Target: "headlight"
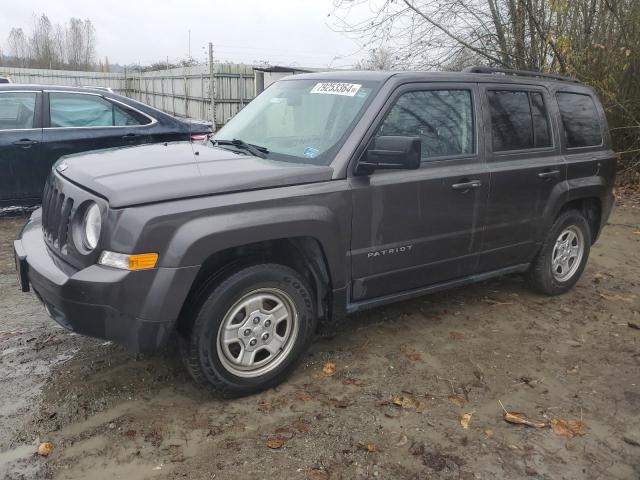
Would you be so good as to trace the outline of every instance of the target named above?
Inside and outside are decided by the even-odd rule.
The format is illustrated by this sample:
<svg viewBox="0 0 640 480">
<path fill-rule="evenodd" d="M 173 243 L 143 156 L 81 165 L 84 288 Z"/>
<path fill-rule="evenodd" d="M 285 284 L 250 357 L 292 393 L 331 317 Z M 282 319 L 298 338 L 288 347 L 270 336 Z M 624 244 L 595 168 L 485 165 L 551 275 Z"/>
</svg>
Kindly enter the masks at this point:
<svg viewBox="0 0 640 480">
<path fill-rule="evenodd" d="M 101 213 L 97 204 L 93 203 L 86 210 L 82 225 L 82 239 L 84 247 L 89 250 L 94 250 L 98 244 L 101 231 Z"/>
</svg>

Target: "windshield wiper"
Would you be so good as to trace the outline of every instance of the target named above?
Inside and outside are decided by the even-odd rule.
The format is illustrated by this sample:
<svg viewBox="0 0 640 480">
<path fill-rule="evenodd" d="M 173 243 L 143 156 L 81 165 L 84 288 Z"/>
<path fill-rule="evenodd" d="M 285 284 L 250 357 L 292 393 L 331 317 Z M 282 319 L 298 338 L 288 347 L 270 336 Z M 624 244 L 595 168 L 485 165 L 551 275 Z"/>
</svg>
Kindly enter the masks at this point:
<svg viewBox="0 0 640 480">
<path fill-rule="evenodd" d="M 214 145 L 230 145 L 244 150 L 255 156 L 262 158 L 266 158 L 266 154 L 270 151 L 265 147 L 251 144 L 247 143 L 242 140 L 238 139 L 228 140 L 224 140 L 212 139 Z"/>
</svg>

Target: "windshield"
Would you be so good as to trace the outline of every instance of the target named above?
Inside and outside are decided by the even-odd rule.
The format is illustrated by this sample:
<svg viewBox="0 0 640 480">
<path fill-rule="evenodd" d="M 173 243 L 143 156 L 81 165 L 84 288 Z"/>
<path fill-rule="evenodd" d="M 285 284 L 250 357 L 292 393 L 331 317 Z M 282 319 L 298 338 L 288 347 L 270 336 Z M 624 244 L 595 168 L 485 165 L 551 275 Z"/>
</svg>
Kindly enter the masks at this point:
<svg viewBox="0 0 640 480">
<path fill-rule="evenodd" d="M 319 165 L 328 165 L 370 99 L 377 82 L 362 82 L 352 83 L 310 80 L 287 80 L 273 84 L 244 108 L 214 136 L 215 140 L 225 141 L 239 140 L 255 146 L 266 148 L 266 157 L 272 159 Z"/>
</svg>

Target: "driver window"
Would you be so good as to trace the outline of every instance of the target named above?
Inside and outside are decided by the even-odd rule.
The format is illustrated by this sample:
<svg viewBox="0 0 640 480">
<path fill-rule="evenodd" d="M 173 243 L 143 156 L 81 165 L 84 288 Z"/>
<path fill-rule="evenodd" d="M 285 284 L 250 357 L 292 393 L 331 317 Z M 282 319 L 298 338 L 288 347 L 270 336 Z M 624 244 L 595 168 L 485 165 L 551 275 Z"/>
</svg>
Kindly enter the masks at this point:
<svg viewBox="0 0 640 480">
<path fill-rule="evenodd" d="M 402 95 L 394 105 L 377 132 L 377 136 L 406 136 L 419 137 L 421 141 L 422 155 L 422 161 L 437 157 L 474 154 L 474 132 L 473 111 L 471 91 L 467 90 L 428 90 L 408 92 Z"/>
</svg>

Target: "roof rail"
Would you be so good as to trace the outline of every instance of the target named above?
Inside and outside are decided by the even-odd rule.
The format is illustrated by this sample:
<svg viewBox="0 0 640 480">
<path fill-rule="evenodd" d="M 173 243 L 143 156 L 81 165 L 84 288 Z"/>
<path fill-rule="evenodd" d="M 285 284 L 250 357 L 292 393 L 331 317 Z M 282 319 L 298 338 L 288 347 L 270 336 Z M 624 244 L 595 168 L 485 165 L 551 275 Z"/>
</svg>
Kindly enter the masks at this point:
<svg viewBox="0 0 640 480">
<path fill-rule="evenodd" d="M 570 77 L 556 74 L 549 74 L 540 72 L 523 70 L 498 68 L 482 66 L 471 66 L 464 69 L 463 72 L 468 73 L 477 73 L 488 74 L 499 73 L 507 75 L 530 77 L 547 79 L 551 79 L 559 81 L 563 81 L 575 83 L 581 83 L 580 81 Z"/>
</svg>

